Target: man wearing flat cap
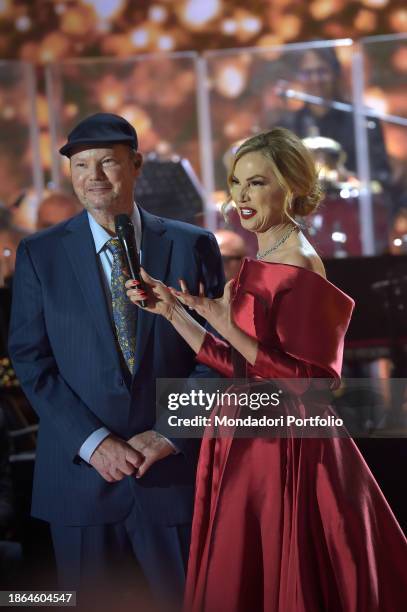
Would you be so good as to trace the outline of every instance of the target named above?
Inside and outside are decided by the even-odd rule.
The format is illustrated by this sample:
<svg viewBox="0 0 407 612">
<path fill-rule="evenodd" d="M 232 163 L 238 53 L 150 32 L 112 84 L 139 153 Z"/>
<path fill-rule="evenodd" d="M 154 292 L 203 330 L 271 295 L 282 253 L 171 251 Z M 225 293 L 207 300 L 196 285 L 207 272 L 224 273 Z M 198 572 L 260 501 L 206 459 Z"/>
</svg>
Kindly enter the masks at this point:
<svg viewBox="0 0 407 612">
<path fill-rule="evenodd" d="M 101 112 L 85 119 L 74 128 L 60 152 L 70 158 L 73 189 L 85 209 L 77 216 L 22 240 L 18 250 L 14 285 L 9 349 L 18 378 L 40 421 L 32 503 L 33 516 L 50 522 L 61 588 L 79 588 L 106 575 L 108 585 L 112 570 L 128 550 L 136 558 L 153 590 L 169 600 L 180 600 L 185 575 L 193 503 L 195 462 L 198 451 L 196 441 L 163 438 L 155 421 L 155 378 L 181 378 L 209 373 L 198 369 L 191 350 L 167 321 L 132 305 L 125 293 L 122 256 L 115 233 L 114 215 L 127 214 L 132 221 L 143 267 L 154 277 L 175 288 L 183 278 L 192 293 L 197 293 L 202 282 L 209 297 L 222 295 L 223 273 L 217 242 L 209 232 L 189 225 L 152 216 L 133 202 L 134 185 L 142 165 L 135 129 L 122 117 Z"/>
</svg>

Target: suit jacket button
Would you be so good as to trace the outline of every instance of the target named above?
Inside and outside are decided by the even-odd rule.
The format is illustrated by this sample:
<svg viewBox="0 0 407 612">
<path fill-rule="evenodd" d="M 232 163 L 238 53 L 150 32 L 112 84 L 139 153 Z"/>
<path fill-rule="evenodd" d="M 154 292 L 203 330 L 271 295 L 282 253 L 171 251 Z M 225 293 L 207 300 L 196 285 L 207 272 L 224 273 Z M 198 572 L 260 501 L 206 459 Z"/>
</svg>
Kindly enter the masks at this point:
<svg viewBox="0 0 407 612">
<path fill-rule="evenodd" d="M 123 378 L 119 378 L 119 379 L 118 381 L 120 386 L 123 386 L 124 384 L 124 380 Z"/>
</svg>

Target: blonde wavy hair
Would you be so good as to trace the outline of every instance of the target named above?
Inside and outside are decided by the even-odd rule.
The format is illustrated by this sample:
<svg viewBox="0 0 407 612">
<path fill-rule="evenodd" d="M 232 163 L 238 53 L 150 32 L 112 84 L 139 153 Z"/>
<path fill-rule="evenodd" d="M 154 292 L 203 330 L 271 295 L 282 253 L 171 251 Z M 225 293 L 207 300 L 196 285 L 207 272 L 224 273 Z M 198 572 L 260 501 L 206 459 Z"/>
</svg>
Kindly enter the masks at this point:
<svg viewBox="0 0 407 612">
<path fill-rule="evenodd" d="M 253 152 L 261 152 L 270 162 L 277 180 L 285 195 L 282 213 L 282 218 L 288 218 L 295 223 L 295 216 L 304 217 L 314 212 L 317 208 L 323 196 L 322 190 L 318 180 L 318 174 L 312 154 L 295 134 L 286 128 L 276 127 L 268 131 L 257 134 L 245 140 L 236 151 L 228 178 L 229 189 L 231 189 L 232 179 L 237 161 L 242 158 L 245 154 Z M 221 208 L 224 215 L 228 206 L 232 200 L 231 195 Z"/>
</svg>

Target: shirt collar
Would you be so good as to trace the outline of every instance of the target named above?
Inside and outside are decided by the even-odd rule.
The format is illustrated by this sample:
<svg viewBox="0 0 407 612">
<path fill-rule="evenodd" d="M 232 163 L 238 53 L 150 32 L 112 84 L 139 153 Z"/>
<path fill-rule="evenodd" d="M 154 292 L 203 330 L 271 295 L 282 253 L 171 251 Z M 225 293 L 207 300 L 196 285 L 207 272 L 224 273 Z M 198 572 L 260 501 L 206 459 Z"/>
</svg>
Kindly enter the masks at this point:
<svg viewBox="0 0 407 612">
<path fill-rule="evenodd" d="M 89 223 L 95 245 L 96 253 L 100 253 L 104 248 L 107 242 L 111 237 L 107 231 L 100 225 L 97 222 L 88 210 L 88 215 Z M 134 227 L 137 250 L 140 251 L 141 241 L 141 219 L 139 210 L 135 202 L 133 211 L 130 217 Z"/>
</svg>

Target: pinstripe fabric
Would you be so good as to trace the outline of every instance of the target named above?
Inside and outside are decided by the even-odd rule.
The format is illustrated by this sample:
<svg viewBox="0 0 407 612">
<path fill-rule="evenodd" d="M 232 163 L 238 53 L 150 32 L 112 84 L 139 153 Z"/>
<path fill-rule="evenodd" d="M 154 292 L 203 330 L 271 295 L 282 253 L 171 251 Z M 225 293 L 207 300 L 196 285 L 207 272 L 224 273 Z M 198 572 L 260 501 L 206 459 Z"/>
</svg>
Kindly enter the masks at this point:
<svg viewBox="0 0 407 612">
<path fill-rule="evenodd" d="M 123 273 L 123 269 L 125 264 L 119 240 L 116 238 L 112 238 L 106 243 L 113 256 L 113 263 L 111 277 L 111 288 L 113 317 L 117 336 L 121 350 L 130 372 L 133 373 L 135 362 L 136 328 L 137 309 L 130 301 L 127 296 L 125 286 L 126 278 Z"/>
<path fill-rule="evenodd" d="M 19 245 L 13 287 L 13 304 L 9 340 L 9 348 L 15 370 L 23 388 L 40 419 L 32 500 L 32 516 L 61 525 L 96 525 L 124 520 L 136 499 L 141 510 L 157 524 L 176 525 L 189 523 L 192 513 L 194 486 L 194 467 L 198 450 L 197 441 L 179 438 L 176 443 L 183 452 L 156 463 L 140 481 L 127 478 L 114 484 L 105 482 L 96 471 L 77 459 L 78 451 L 89 436 L 103 426 L 125 440 L 139 432 L 158 428 L 156 420 L 156 378 L 187 378 L 194 370 L 194 376 L 208 377 L 208 370 L 195 366 L 193 352 L 167 321 L 135 307 L 137 314 L 137 333 L 135 366 L 130 388 L 125 382 L 128 377 L 120 362 L 121 352 L 106 299 L 111 300 L 109 284 L 113 262 L 111 251 L 106 248 L 109 266 L 100 270 L 98 254 L 111 236 L 100 241 L 94 240 L 86 210 L 75 218 L 24 239 Z M 178 278 L 184 278 L 192 293 L 197 292 L 199 279 L 203 280 L 209 297 L 217 297 L 222 294 L 221 260 L 215 239 L 200 228 L 158 218 L 141 210 L 144 265 L 151 275 L 175 287 Z M 106 288 L 101 281 L 106 270 Z"/>
</svg>

